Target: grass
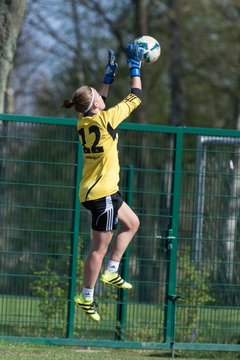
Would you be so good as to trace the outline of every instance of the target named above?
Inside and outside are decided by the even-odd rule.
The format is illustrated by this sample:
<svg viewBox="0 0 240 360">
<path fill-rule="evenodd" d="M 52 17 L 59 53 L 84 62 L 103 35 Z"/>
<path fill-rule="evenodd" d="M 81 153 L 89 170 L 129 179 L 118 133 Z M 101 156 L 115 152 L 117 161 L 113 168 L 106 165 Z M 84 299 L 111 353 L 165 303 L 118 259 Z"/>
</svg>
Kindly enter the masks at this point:
<svg viewBox="0 0 240 360">
<path fill-rule="evenodd" d="M 39 308 L 40 301 L 34 298 L 26 297 L 0 296 L 0 307 L 1 311 L 0 322 L 0 335 L 23 336 L 65 337 L 66 329 L 66 321 L 65 317 L 61 319 L 54 315 L 54 319 L 50 317 L 48 321 L 44 320 Z M 240 319 L 240 309 L 230 309 L 203 307 L 198 311 L 197 322 L 198 336 L 194 342 L 226 343 L 235 344 L 240 341 L 238 328 Z M 128 304 L 128 321 L 126 329 L 126 340 L 130 341 L 159 342 L 163 342 L 164 322 L 164 308 L 160 307 L 143 304 Z M 80 339 L 87 334 L 88 339 L 99 339 L 114 340 L 116 325 L 116 306 L 112 304 L 105 309 L 107 306 L 102 303 L 100 308 L 103 321 L 98 325 L 87 322 L 85 315 L 79 311 L 75 311 L 74 324 L 76 337 Z M 176 318 L 176 329 L 175 338 L 177 342 L 188 342 L 188 331 L 191 327 L 187 322 L 188 310 L 190 309 L 179 305 Z"/>
<path fill-rule="evenodd" d="M 84 348 L 72 347 L 39 345 L 20 343 L 11 343 L 0 341 L 0 359 L 5 360 L 43 360 L 47 359 L 56 360 L 77 360 L 81 359 L 86 360 L 158 360 L 168 360 L 172 358 L 171 352 L 161 351 L 134 350 L 110 349 L 104 349 Z M 206 352 L 195 352 L 191 351 L 187 352 L 178 352 L 176 351 L 174 355 L 174 359 L 189 360 L 195 360 L 200 359 L 204 360 L 217 359 L 217 360 L 224 359 L 229 360 L 240 359 L 240 353 L 234 353 Z"/>
<path fill-rule="evenodd" d="M 66 360 L 70 359 L 113 360 L 165 360 L 173 358 L 171 352 L 151 350 L 147 350 L 84 348 L 68 346 L 40 345 L 21 343 L 0 342 L 0 360 L 33 360 L 37 359 Z M 45 323 L 39 310 L 39 301 L 32 298 L 8 297 L 0 297 L 0 308 L 2 312 L 0 320 L 0 329 L 1 335 L 40 337 L 64 337 L 66 324 L 64 319 L 59 322 L 55 320 L 50 322 L 50 328 L 45 328 Z M 238 326 L 240 313 L 239 309 L 201 308 L 198 318 L 198 327 L 202 332 L 204 337 L 195 340 L 200 343 L 208 337 L 207 342 L 237 344 L 240 338 Z M 163 326 L 163 309 L 144 304 L 130 305 L 128 307 L 128 315 L 131 320 L 128 324 L 126 337 L 128 341 L 161 342 L 163 338 L 162 332 Z M 110 315 L 104 314 L 104 307 L 102 303 L 101 308 L 104 320 L 102 324 L 97 325 L 86 320 L 86 315 L 79 311 L 75 313 L 75 323 L 76 339 L 88 339 L 115 340 L 116 321 L 114 316 L 116 309 L 111 305 Z M 192 351 L 175 351 L 175 358 L 184 360 L 209 359 L 240 359 L 240 353 L 228 352 Z M 186 321 L 186 310 L 183 306 L 178 308 L 177 324 L 185 324 L 181 327 L 176 326 L 176 341 L 180 340 L 184 331 L 188 329 Z"/>
</svg>

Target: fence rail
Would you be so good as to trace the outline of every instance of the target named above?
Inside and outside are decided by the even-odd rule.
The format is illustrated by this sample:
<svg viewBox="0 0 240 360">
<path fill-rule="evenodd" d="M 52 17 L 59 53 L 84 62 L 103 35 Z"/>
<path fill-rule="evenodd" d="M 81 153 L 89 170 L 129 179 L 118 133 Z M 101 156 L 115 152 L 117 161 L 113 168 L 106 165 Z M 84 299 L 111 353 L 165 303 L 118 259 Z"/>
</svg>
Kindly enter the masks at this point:
<svg viewBox="0 0 240 360">
<path fill-rule="evenodd" d="M 233 351 L 240 351 L 240 196 L 240 131 L 216 129 L 175 127 L 140 124 L 124 123 L 119 128 L 119 151 L 121 166 L 121 181 L 120 186 L 123 196 L 140 218 L 141 227 L 123 258 L 121 270 L 125 277 L 130 279 L 134 286 L 130 293 L 109 288 L 97 281 L 96 294 L 102 321 L 98 324 L 91 322 L 82 312 L 75 308 L 73 300 L 75 293 L 82 285 L 83 262 L 89 249 L 91 236 L 89 215 L 79 203 L 78 194 L 82 163 L 81 149 L 76 130 L 76 120 L 1 114 L 0 119 L 0 215 L 1 223 L 0 246 L 0 338 L 11 340 L 68 345 L 157 349 L 205 349 Z"/>
</svg>

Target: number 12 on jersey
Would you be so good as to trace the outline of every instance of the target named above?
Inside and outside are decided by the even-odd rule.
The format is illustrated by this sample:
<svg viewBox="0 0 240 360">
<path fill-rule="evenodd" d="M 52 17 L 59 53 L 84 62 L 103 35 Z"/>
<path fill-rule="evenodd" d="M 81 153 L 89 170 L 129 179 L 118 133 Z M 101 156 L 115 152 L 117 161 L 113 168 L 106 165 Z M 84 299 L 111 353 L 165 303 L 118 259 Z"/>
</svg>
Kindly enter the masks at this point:
<svg viewBox="0 0 240 360">
<path fill-rule="evenodd" d="M 104 151 L 103 147 L 102 146 L 98 146 L 98 144 L 100 140 L 100 132 L 99 128 L 95 125 L 91 125 L 88 130 L 83 128 L 81 128 L 78 130 L 78 134 L 80 135 L 82 142 L 83 149 L 84 153 L 103 153 Z M 92 134 L 96 135 L 95 136 L 95 139 L 92 146 L 91 147 L 87 147 L 86 145 L 87 143 L 86 139 Z"/>
</svg>

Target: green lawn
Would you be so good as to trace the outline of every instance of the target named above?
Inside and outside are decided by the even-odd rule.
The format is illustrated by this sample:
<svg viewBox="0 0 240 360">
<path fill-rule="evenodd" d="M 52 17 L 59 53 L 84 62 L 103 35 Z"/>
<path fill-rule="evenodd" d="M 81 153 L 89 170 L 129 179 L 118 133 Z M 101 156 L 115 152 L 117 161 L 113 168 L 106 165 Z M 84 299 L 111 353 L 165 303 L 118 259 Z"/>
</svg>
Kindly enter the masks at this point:
<svg viewBox="0 0 240 360">
<path fill-rule="evenodd" d="M 240 310 L 235 308 L 222 308 L 200 307 L 197 311 L 197 317 L 194 321 L 194 325 L 188 323 L 189 311 L 188 307 L 179 306 L 177 310 L 175 340 L 177 342 L 191 343 L 228 344 L 238 344 L 240 340 L 239 328 L 240 320 Z M 39 308 L 40 301 L 34 298 L 26 297 L 0 296 L 0 336 L 40 337 L 49 338 L 65 338 L 66 334 L 66 311 L 64 317 L 50 315 L 49 321 L 45 320 Z M 135 342 L 151 342 L 164 343 L 164 307 L 145 304 L 135 304 L 129 303 L 127 307 L 127 321 L 125 330 L 125 340 Z M 98 324 L 91 322 L 82 311 L 76 309 L 74 321 L 75 339 L 86 340 L 116 340 L 116 334 L 118 323 L 116 320 L 116 304 L 107 305 L 102 302 L 100 306 L 101 314 L 103 320 Z M 195 326 L 194 331 L 197 330 L 194 334 L 192 331 L 193 326 Z"/>
<path fill-rule="evenodd" d="M 172 354 L 170 352 L 162 351 L 129 350 L 107 349 L 82 348 L 72 347 L 64 347 L 36 345 L 20 343 L 11 343 L 0 341 L 0 359 L 5 360 L 42 360 L 46 359 L 55 360 L 77 360 L 81 359 L 88 360 L 160 360 L 168 360 L 172 358 Z M 231 360 L 236 359 L 240 359 L 240 353 L 231 353 L 207 352 L 188 352 L 175 352 L 175 358 L 183 360 L 192 360 L 203 359 L 207 360 L 214 359 L 218 360 L 221 359 Z"/>
</svg>

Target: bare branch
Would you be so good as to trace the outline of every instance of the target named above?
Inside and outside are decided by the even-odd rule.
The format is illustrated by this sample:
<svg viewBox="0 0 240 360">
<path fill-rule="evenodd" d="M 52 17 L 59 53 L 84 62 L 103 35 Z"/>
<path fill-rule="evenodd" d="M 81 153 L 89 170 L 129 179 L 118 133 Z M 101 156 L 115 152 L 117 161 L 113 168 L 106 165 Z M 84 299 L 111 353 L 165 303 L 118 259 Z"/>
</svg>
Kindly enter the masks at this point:
<svg viewBox="0 0 240 360">
<path fill-rule="evenodd" d="M 101 17 L 108 26 L 112 34 L 114 34 L 116 38 L 118 41 L 119 46 L 121 50 L 125 51 L 126 44 L 124 44 L 123 35 L 122 31 L 121 30 L 121 22 L 119 19 L 115 21 L 113 21 L 108 17 L 106 12 L 100 5 L 100 4 L 98 0 L 93 0 L 90 2 L 86 0 L 82 0 L 81 2 L 85 5 L 85 7 L 89 9 L 89 10 L 96 11 Z"/>
<path fill-rule="evenodd" d="M 55 31 L 48 22 L 45 17 L 44 18 L 41 14 L 37 14 L 36 17 L 36 18 L 38 21 L 31 19 L 29 22 L 29 24 L 33 26 L 36 29 L 44 30 L 48 36 L 51 36 L 54 40 L 60 44 L 64 45 L 67 49 L 68 50 L 74 52 L 76 51 L 76 48 L 68 42 L 67 42 L 65 38 L 59 35 L 59 32 Z"/>
</svg>

